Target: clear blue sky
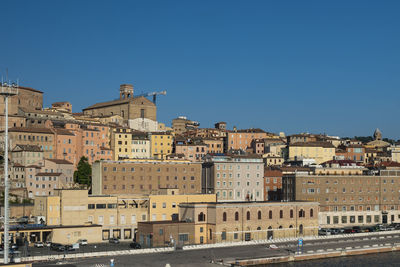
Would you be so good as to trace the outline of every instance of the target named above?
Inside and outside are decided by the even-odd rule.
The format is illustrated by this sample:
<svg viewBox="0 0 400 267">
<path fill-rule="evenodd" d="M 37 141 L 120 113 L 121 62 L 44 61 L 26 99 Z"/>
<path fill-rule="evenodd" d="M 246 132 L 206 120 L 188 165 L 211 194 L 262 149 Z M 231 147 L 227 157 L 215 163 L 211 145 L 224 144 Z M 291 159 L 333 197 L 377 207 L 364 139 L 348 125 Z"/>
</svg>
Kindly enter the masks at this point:
<svg viewBox="0 0 400 267">
<path fill-rule="evenodd" d="M 4 75 L 7 67 L 11 78 L 19 78 L 22 84 L 44 91 L 44 105 L 49 106 L 53 101 L 72 101 L 75 113 L 94 103 L 117 98 L 120 83 L 133 83 L 137 92 L 167 90 L 167 96 L 158 97 L 158 120 L 169 125 L 178 114 L 200 122 L 202 127 L 211 127 L 215 121 L 226 121 L 230 130 L 235 124 L 238 128 L 257 127 L 273 132 L 283 131 L 287 133 L 308 132 L 345 136 L 371 135 L 376 127 L 381 128 L 384 137 L 400 139 L 400 51 L 400 1 L 156 1 L 1 1 L 0 72 Z"/>
</svg>

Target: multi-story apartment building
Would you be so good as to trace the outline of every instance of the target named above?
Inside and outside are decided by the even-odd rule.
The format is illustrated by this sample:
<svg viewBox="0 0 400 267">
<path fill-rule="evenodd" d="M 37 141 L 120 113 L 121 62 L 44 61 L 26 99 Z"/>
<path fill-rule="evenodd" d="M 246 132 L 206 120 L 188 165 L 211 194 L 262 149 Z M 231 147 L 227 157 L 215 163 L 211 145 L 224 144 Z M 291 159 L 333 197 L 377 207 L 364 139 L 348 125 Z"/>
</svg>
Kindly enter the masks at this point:
<svg viewBox="0 0 400 267">
<path fill-rule="evenodd" d="M 162 160 L 133 160 L 129 161 L 105 161 L 95 162 L 92 167 L 92 183 L 93 193 L 98 195 L 105 194 L 156 194 L 161 188 L 177 188 L 183 194 L 188 194 L 201 193 L 201 163 L 197 163 L 186 161 Z"/>
<path fill-rule="evenodd" d="M 45 159 L 37 165 L 29 165 L 25 167 L 25 182 L 28 193 L 28 198 L 33 198 L 36 196 L 40 196 L 47 195 L 45 196 L 53 195 L 55 189 L 70 188 L 74 185 L 73 177 L 74 167 L 72 163 L 68 161 L 64 160 L 52 159 Z"/>
<path fill-rule="evenodd" d="M 55 158 L 55 146 L 54 148 L 55 135 L 51 129 L 45 128 L 41 128 L 35 127 L 27 128 L 9 128 L 10 147 L 14 148 L 17 145 L 34 145 L 38 146 L 43 150 L 43 154 L 45 158 Z"/>
<path fill-rule="evenodd" d="M 173 149 L 173 136 L 171 132 L 153 132 L 150 134 L 151 150 L 151 157 L 158 159 L 165 159 L 167 155 L 171 154 Z"/>
<path fill-rule="evenodd" d="M 42 161 L 44 157 L 43 155 L 43 151 L 40 146 L 34 145 L 18 145 L 18 144 L 12 149 L 11 154 L 11 161 L 15 163 L 17 163 L 23 166 L 25 166 L 37 164 Z"/>
<path fill-rule="evenodd" d="M 318 202 L 216 202 L 214 203 L 182 203 L 179 207 L 179 221 L 151 222 L 142 222 L 138 224 L 138 240 L 144 247 L 159 246 L 163 246 L 173 240 L 180 245 L 232 242 L 294 237 L 310 236 L 314 236 L 318 234 L 318 217 L 319 207 Z"/>
<path fill-rule="evenodd" d="M 203 165 L 202 187 L 203 193 L 216 193 L 219 201 L 235 201 L 254 200 L 259 201 L 264 200 L 263 179 L 264 166 L 263 161 L 258 155 L 206 155 Z"/>
<path fill-rule="evenodd" d="M 224 140 L 221 138 L 215 138 L 207 137 L 209 138 L 204 138 L 202 139 L 204 143 L 205 144 L 207 145 L 207 149 L 208 153 L 217 154 L 225 153 L 224 152 Z"/>
<path fill-rule="evenodd" d="M 399 199 L 400 181 L 400 168 L 390 168 L 379 170 L 379 172 L 369 174 L 366 170 L 359 166 L 348 167 L 318 168 L 310 172 L 306 171 L 283 175 L 283 199 L 288 201 L 299 200 L 316 201 L 320 203 L 320 227 L 344 227 L 358 225 L 368 225 L 384 223 L 400 222 L 400 203 Z"/>
<path fill-rule="evenodd" d="M 238 130 L 234 129 L 233 131 L 228 131 L 227 134 L 226 142 L 225 146 L 226 150 L 234 149 L 235 150 L 242 149 L 240 150 L 246 151 L 247 148 L 251 148 L 251 144 L 253 139 L 261 139 L 269 137 L 271 138 L 274 137 L 279 138 L 279 137 L 260 129 L 250 129 Z"/>
<path fill-rule="evenodd" d="M 282 171 L 278 169 L 265 168 L 264 173 L 264 200 L 268 201 L 269 200 L 273 200 L 277 201 L 282 199 Z"/>
<path fill-rule="evenodd" d="M 263 139 L 253 139 L 251 142 L 251 147 L 252 151 L 254 154 L 263 155 L 264 153 L 264 146 L 265 144 Z"/>
<path fill-rule="evenodd" d="M 111 148 L 114 152 L 114 160 L 127 159 L 141 159 L 150 158 L 151 156 L 150 140 L 147 133 L 134 130 L 127 128 L 117 128 L 113 130 L 111 137 Z"/>
<path fill-rule="evenodd" d="M 350 145 L 346 146 L 339 146 L 336 150 L 335 152 L 336 156 L 341 156 L 345 159 L 364 163 L 366 157 L 365 156 L 365 148 L 361 145 Z"/>
<path fill-rule="evenodd" d="M 173 130 L 176 135 L 180 135 L 184 133 L 189 130 L 193 130 L 198 128 L 200 124 L 196 121 L 188 120 L 187 117 L 183 116 L 181 116 L 172 120 L 172 126 Z"/>
<path fill-rule="evenodd" d="M 54 128 L 55 138 L 55 158 L 60 159 L 66 160 L 72 162 L 74 166 L 77 166 L 79 159 L 77 156 L 77 142 L 75 134 L 71 131 L 61 128 Z"/>
<path fill-rule="evenodd" d="M 38 109 L 42 109 L 43 103 L 43 92 L 32 88 L 19 86 L 18 89 L 18 94 L 9 98 L 9 107 L 8 111 L 9 115 L 8 120 L 10 127 L 25 127 L 26 125 L 25 118 L 19 114 L 19 109 L 21 108 Z M 5 123 L 5 105 L 4 98 L 0 98 L 0 130 L 3 131 Z"/>
<path fill-rule="evenodd" d="M 316 164 L 320 164 L 333 159 L 335 155 L 335 147 L 329 142 L 299 142 L 297 143 L 293 143 L 289 144 L 288 148 L 289 154 L 289 160 L 298 160 L 306 158 L 309 159 L 315 159 Z"/>
</svg>

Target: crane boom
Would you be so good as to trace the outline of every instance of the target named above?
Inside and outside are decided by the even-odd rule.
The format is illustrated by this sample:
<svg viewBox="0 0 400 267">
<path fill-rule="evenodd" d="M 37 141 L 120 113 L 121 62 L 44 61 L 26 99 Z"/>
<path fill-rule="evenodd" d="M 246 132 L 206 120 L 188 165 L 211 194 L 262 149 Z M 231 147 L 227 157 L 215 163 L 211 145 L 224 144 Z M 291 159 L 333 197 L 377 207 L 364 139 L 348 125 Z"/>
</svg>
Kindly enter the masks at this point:
<svg viewBox="0 0 400 267">
<path fill-rule="evenodd" d="M 153 92 L 145 93 L 137 95 L 137 97 L 144 96 L 144 97 L 153 96 L 153 103 L 156 104 L 156 96 L 159 95 L 166 95 L 167 92 L 164 90 L 165 91 Z"/>
</svg>

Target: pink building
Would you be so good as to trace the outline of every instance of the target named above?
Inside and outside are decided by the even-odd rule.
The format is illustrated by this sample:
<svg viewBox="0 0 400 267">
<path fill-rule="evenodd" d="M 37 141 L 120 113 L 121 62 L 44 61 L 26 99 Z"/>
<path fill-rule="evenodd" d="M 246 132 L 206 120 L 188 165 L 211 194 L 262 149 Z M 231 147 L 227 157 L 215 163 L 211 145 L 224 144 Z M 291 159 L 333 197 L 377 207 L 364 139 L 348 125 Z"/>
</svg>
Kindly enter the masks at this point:
<svg viewBox="0 0 400 267">
<path fill-rule="evenodd" d="M 74 167 L 72 163 L 68 161 L 64 160 L 54 159 L 44 159 L 40 164 L 27 166 L 25 168 L 26 185 L 28 193 L 28 197 L 32 198 L 35 196 L 54 195 L 54 189 L 67 188 L 71 188 L 74 183 L 73 179 Z"/>
</svg>

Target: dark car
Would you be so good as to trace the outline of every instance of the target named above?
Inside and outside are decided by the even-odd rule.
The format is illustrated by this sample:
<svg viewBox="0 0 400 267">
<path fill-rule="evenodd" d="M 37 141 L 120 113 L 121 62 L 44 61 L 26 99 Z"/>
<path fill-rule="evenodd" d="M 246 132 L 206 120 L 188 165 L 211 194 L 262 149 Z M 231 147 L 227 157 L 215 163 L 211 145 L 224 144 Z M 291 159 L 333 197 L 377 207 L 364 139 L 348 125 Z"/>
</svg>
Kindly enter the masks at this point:
<svg viewBox="0 0 400 267">
<path fill-rule="evenodd" d="M 137 249 L 141 249 L 141 245 L 140 244 L 136 242 L 132 242 L 131 244 L 130 242 L 130 248 Z"/>
<path fill-rule="evenodd" d="M 344 233 L 349 234 L 350 233 L 354 233 L 353 230 L 354 229 L 347 228 L 345 230 L 344 228 Z"/>
<path fill-rule="evenodd" d="M 64 249 L 64 246 L 62 244 L 56 243 L 51 243 L 50 247 L 51 249 L 56 251 L 60 251 L 60 249 L 62 249 L 61 251 L 65 250 Z"/>
<path fill-rule="evenodd" d="M 117 238 L 110 238 L 109 240 L 109 244 L 110 243 L 118 244 L 119 243 L 119 239 Z"/>
<path fill-rule="evenodd" d="M 362 232 L 361 227 L 357 226 L 355 226 L 352 228 L 354 234 L 355 233 L 361 233 Z"/>
</svg>

